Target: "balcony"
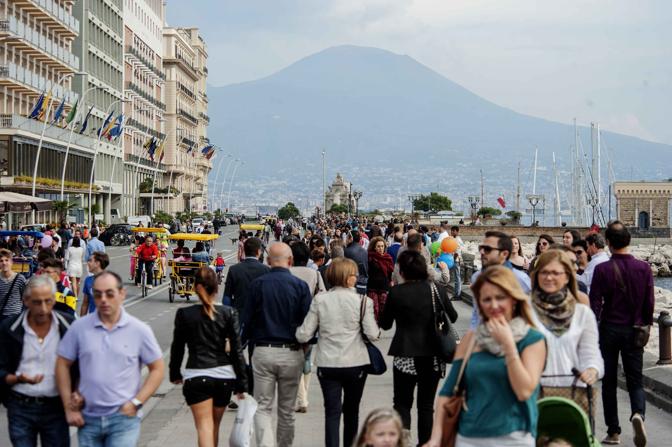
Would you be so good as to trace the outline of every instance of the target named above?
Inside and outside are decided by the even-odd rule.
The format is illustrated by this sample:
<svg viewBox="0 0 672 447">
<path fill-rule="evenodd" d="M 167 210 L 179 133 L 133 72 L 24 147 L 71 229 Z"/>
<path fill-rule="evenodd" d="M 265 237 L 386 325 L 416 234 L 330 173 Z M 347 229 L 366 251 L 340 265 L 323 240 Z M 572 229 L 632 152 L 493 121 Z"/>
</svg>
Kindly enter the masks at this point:
<svg viewBox="0 0 672 447">
<path fill-rule="evenodd" d="M 186 137 L 182 137 L 180 141 L 180 144 L 182 144 L 186 146 L 187 147 L 191 147 L 195 145 L 195 142 L 192 140 Z M 196 150 L 195 147 L 194 150 Z"/>
<path fill-rule="evenodd" d="M 199 124 L 197 118 L 186 111 L 184 109 L 178 108 L 178 114 L 182 117 L 190 121 L 195 125 Z"/>
<path fill-rule="evenodd" d="M 200 75 L 197 68 L 193 64 L 187 60 L 180 54 L 175 53 L 178 55 L 170 58 L 164 58 L 164 63 L 174 63 L 180 65 L 187 74 L 195 81 L 199 80 L 201 76 Z"/>
<path fill-rule="evenodd" d="M 126 89 L 130 90 L 138 95 L 150 103 L 157 107 L 163 111 L 165 111 L 166 107 L 165 103 L 155 99 L 152 95 L 148 93 L 141 89 L 142 88 L 133 82 L 129 82 Z"/>
<path fill-rule="evenodd" d="M 196 99 L 196 95 L 186 86 L 178 81 L 177 83 L 180 92 L 186 95 L 190 98 L 195 101 Z"/>
<path fill-rule="evenodd" d="M 80 95 L 57 85 L 52 84 L 55 82 L 14 63 L 10 63 L 6 65 L 0 65 L 0 85 L 10 85 L 27 90 L 29 93 L 40 94 L 42 91 L 53 85 L 52 91 L 52 98 L 58 98 L 68 97 L 70 104 L 74 104 Z"/>
<path fill-rule="evenodd" d="M 153 136 L 158 139 L 161 140 L 165 138 L 166 134 L 155 130 L 143 124 L 132 118 L 128 118 L 126 122 L 128 126 L 133 127 L 149 135 Z"/>
<path fill-rule="evenodd" d="M 16 19 L 16 17 L 10 16 L 7 20 L 0 22 L 5 29 L 2 31 L 8 31 L 23 39 L 9 40 L 19 45 L 24 45 L 30 50 L 41 51 L 46 55 L 45 62 L 51 62 L 55 60 L 67 71 L 74 71 L 79 69 L 79 58 L 52 40 L 31 27 Z"/>
<path fill-rule="evenodd" d="M 205 121 L 209 123 L 210 121 L 210 117 L 206 114 L 201 112 L 200 114 L 199 112 L 199 117 Z"/>
<path fill-rule="evenodd" d="M 55 25 L 59 28 L 58 32 L 66 33 L 74 37 L 78 35 L 80 31 L 79 21 L 75 17 L 59 4 L 52 0 L 15 0 L 14 3 L 19 11 L 27 13 L 39 21 L 44 22 L 45 26 L 51 28 Z"/>
<path fill-rule="evenodd" d="M 124 157 L 125 162 L 135 164 L 146 167 L 153 170 L 157 170 L 157 163 L 153 161 L 146 157 L 141 157 L 136 155 L 130 154 L 125 154 Z M 162 163 L 158 163 L 158 172 L 166 172 L 166 165 Z"/>
<path fill-rule="evenodd" d="M 155 66 L 153 62 L 148 59 L 142 54 L 138 50 L 131 46 L 127 46 L 125 49 L 125 56 L 127 55 L 132 57 L 136 59 L 143 64 L 158 77 L 163 80 L 166 78 L 164 73 L 160 71 L 158 67 Z"/>
</svg>

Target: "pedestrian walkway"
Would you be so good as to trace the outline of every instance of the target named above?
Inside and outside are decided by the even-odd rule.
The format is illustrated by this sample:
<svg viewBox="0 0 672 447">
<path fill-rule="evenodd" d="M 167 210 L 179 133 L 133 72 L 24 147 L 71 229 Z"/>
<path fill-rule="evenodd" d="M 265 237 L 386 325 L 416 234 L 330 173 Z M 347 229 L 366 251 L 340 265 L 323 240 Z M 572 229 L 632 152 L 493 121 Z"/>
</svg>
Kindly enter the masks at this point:
<svg viewBox="0 0 672 447">
<path fill-rule="evenodd" d="M 140 446 L 152 447 L 181 447 L 187 445 L 195 445 L 196 432 L 191 413 L 183 398 L 181 386 L 170 389 L 143 422 Z M 307 414 L 296 414 L 296 426 L 295 447 L 316 447 L 324 445 L 324 413 L 322 395 L 317 377 L 312 375 L 309 394 L 310 404 Z M 393 389 L 391 368 L 384 376 L 368 376 L 360 408 L 360 424 L 370 411 L 381 406 L 392 407 Z M 667 433 L 672 422 L 672 415 L 649 404 L 647 408 L 647 426 L 650 446 L 659 446 L 668 445 Z M 619 389 L 618 396 L 620 417 L 623 422 L 623 445 L 632 445 L 632 431 L 629 423 L 629 401 L 626 393 Z M 458 332 L 463 334 L 469 327 L 471 307 L 461 302 L 453 302 L 460 316 L 456 325 Z M 220 446 L 228 446 L 228 437 L 235 418 L 235 411 L 227 410 L 221 425 L 220 437 Z M 387 353 L 394 331 L 387 331 L 376 344 L 383 353 Z M 601 439 L 607 431 L 602 420 L 601 399 L 598 404 L 597 425 L 597 436 Z M 412 423 L 412 437 L 417 440 L 416 424 L 417 420 L 414 409 Z M 385 356 L 390 368 L 392 358 Z"/>
</svg>

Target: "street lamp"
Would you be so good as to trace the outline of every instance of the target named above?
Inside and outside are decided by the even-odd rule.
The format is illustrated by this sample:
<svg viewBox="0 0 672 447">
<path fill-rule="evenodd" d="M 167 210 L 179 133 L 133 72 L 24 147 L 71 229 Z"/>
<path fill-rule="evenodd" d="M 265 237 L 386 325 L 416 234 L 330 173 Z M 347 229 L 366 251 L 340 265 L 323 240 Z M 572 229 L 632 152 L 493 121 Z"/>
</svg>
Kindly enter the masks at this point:
<svg viewBox="0 0 672 447">
<path fill-rule="evenodd" d="M 220 207 L 219 205 L 220 210 L 223 206 L 224 201 L 223 200 L 224 189 L 226 185 L 227 175 L 231 166 L 240 160 L 236 158 L 235 159 L 232 154 L 226 156 L 232 159 L 227 163 L 222 180 L 220 188 L 219 201 Z M 216 182 L 215 187 L 216 189 Z"/>
<path fill-rule="evenodd" d="M 586 198 L 586 201 L 588 204 L 592 209 L 592 222 L 591 226 L 595 225 L 596 208 L 597 208 L 599 200 L 596 196 L 591 196 L 593 195 L 588 194 Z"/>
<path fill-rule="evenodd" d="M 363 193 L 360 191 L 356 191 L 352 193 L 355 201 L 355 213 L 357 218 L 359 217 L 358 210 L 358 202 L 361 197 L 362 197 Z"/>
<path fill-rule="evenodd" d="M 154 195 L 155 191 L 156 175 L 158 171 L 161 158 L 161 156 L 165 151 L 165 147 L 163 147 L 162 152 L 159 157 L 157 157 L 156 165 L 154 173 L 150 202 L 150 215 L 153 222 L 154 218 Z M 173 134 L 170 136 L 174 136 L 178 132 L 184 129 L 176 127 L 175 129 L 171 129 Z M 164 146 L 171 132 L 166 132 L 166 136 L 161 144 Z"/>
<path fill-rule="evenodd" d="M 244 164 L 245 163 L 241 161 L 240 163 L 237 163 L 234 167 L 231 177 L 230 181 L 228 194 L 227 201 L 227 208 L 230 212 L 231 209 L 230 204 L 231 192 L 233 183 L 238 167 Z"/>
<path fill-rule="evenodd" d="M 140 150 L 135 161 L 136 163 L 136 168 L 134 176 L 135 184 L 133 191 L 133 201 L 134 215 L 138 215 L 138 203 L 137 196 L 139 188 L 139 180 L 138 176 L 142 151 Z M 137 113 L 148 111 L 153 111 L 155 108 L 148 107 L 133 111 Z M 133 137 L 133 130 L 131 136 L 132 140 L 132 144 L 131 151 L 134 156 L 133 151 L 135 144 Z M 159 117 L 159 121 L 165 121 L 165 119 Z"/>
<path fill-rule="evenodd" d="M 422 196 L 419 194 L 410 194 L 408 197 L 409 202 L 410 200 L 411 206 L 411 220 L 412 220 L 414 213 L 414 205 L 415 201 L 419 199 Z"/>
<path fill-rule="evenodd" d="M 32 185 L 31 194 L 34 198 L 36 194 L 36 182 L 38 171 L 39 161 L 44 140 L 44 136 L 49 118 L 52 103 L 51 94 L 54 86 L 53 82 L 50 87 L 48 96 L 50 99 L 44 117 L 43 127 L 38 145 L 33 174 L 33 178 Z M 74 72 L 72 73 L 67 73 L 61 76 L 56 83 L 60 87 L 66 78 L 75 75 L 84 75 L 84 72 Z M 36 213 L 34 209 L 32 212 L 32 223 L 35 224 Z"/>
<path fill-rule="evenodd" d="M 542 195 L 533 194 L 531 195 L 527 195 L 527 199 L 532 207 L 533 214 L 532 219 L 532 225 L 530 226 L 536 226 L 536 208 L 538 205 L 540 201 L 544 201 L 544 196 Z"/>
</svg>

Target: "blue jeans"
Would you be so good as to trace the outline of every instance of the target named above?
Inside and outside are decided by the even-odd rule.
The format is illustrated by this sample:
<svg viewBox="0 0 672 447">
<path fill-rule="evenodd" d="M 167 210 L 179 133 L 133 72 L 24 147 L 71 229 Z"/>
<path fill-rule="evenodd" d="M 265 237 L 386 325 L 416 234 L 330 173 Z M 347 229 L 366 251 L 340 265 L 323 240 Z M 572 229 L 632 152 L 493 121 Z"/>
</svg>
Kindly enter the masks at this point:
<svg viewBox="0 0 672 447">
<path fill-rule="evenodd" d="M 459 301 L 461 294 L 461 276 L 460 267 L 458 263 L 456 262 L 453 268 L 450 269 L 450 273 L 453 278 L 454 282 L 454 298 Z"/>
<path fill-rule="evenodd" d="M 136 446 L 139 439 L 140 431 L 140 417 L 129 417 L 118 413 L 107 416 L 95 417 L 84 415 L 85 425 L 78 430 L 78 441 L 80 447 L 129 447 Z"/>
<path fill-rule="evenodd" d="M 69 430 L 60 398 L 56 397 L 40 403 L 23 401 L 10 394 L 7 403 L 7 414 L 10 439 L 14 447 L 36 447 L 38 434 L 42 446 L 66 447 L 70 445 Z"/>
</svg>

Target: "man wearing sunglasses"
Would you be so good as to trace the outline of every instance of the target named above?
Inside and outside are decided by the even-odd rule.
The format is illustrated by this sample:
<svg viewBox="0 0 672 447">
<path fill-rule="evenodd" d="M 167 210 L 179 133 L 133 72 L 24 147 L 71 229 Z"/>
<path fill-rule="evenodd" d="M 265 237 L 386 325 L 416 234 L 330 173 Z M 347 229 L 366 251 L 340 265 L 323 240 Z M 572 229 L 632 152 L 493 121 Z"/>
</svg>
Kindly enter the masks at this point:
<svg viewBox="0 0 672 447">
<path fill-rule="evenodd" d="M 480 271 L 474 272 L 471 278 L 471 284 L 475 284 L 474 283 L 482 271 L 491 266 L 502 265 L 510 269 L 514 274 L 518 280 L 524 292 L 529 295 L 531 289 L 531 285 L 529 276 L 520 270 L 514 269 L 509 259 L 513 246 L 510 236 L 502 232 L 496 231 L 486 231 L 484 240 L 479 246 L 479 251 L 482 267 Z M 475 329 L 480 321 L 477 304 L 474 299 L 471 323 L 471 329 Z"/>
</svg>

